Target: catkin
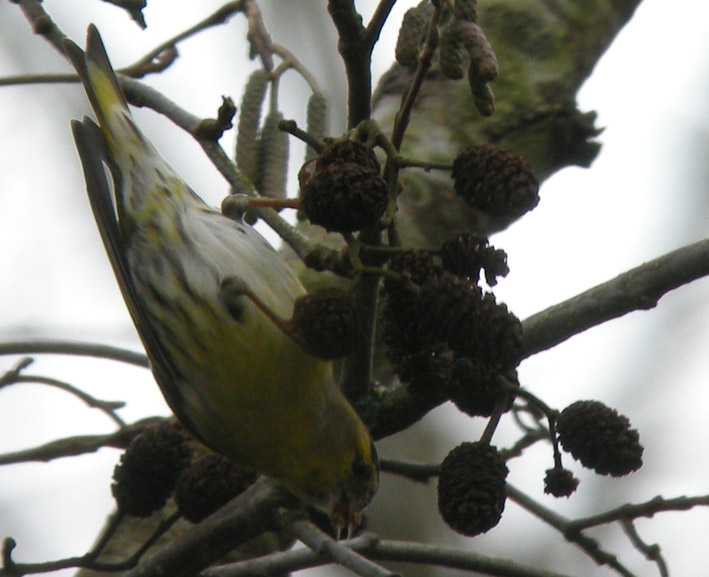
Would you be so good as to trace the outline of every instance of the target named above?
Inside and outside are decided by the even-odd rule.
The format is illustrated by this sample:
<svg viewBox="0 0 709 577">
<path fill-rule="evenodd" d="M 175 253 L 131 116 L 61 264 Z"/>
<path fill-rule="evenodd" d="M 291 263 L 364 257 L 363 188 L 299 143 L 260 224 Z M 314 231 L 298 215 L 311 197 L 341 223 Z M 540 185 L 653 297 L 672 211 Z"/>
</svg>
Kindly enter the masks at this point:
<svg viewBox="0 0 709 577">
<path fill-rule="evenodd" d="M 265 99 L 268 83 L 268 73 L 264 70 L 259 69 L 252 73 L 246 85 L 239 110 L 238 131 L 236 145 L 236 160 L 238 168 L 256 185 L 260 173 L 259 162 L 259 141 L 258 136 L 262 106 Z"/>
<path fill-rule="evenodd" d="M 278 129 L 278 124 L 283 118 L 283 114 L 277 111 L 272 111 L 265 118 L 260 140 L 260 148 L 261 154 L 260 158 L 261 174 L 259 189 L 263 197 L 281 199 L 286 197 L 286 184 L 289 150 L 288 134 Z"/>
<path fill-rule="evenodd" d="M 327 134 L 328 128 L 328 105 L 326 97 L 321 92 L 315 92 L 310 96 L 307 106 L 306 131 L 313 137 L 320 140 Z M 317 156 L 317 152 L 311 147 L 307 145 L 305 160 L 306 162 Z"/>
</svg>

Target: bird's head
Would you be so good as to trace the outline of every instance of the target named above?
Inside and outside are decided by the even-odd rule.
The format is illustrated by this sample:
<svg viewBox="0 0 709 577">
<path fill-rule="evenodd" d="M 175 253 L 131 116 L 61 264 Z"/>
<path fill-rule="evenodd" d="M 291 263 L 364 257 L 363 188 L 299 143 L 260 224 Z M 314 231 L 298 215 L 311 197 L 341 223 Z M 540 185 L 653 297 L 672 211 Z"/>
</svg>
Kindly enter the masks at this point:
<svg viewBox="0 0 709 577">
<path fill-rule="evenodd" d="M 379 483 L 379 463 L 375 447 L 365 426 L 358 420 L 349 422 L 340 421 L 341 427 L 331 431 L 333 444 L 329 447 L 320 446 L 317 459 L 313 459 L 307 469 L 303 468 L 304 476 L 297 479 L 292 474 L 290 480 L 283 477 L 279 480 L 295 495 L 328 516 L 337 538 L 351 536 L 360 524 L 362 511 L 367 507 L 377 491 Z M 358 425 L 351 431 L 355 436 L 347 435 L 350 441 L 346 445 L 347 449 L 342 451 L 343 443 L 340 434 L 352 424 Z"/>
<path fill-rule="evenodd" d="M 330 494 L 326 508 L 337 537 L 341 536 L 344 529 L 346 538 L 350 537 L 361 523 L 361 512 L 370 502 L 378 489 L 379 481 L 379 462 L 374 444 L 369 440 L 368 446 L 359 447 L 347 467 L 342 483 Z"/>
</svg>

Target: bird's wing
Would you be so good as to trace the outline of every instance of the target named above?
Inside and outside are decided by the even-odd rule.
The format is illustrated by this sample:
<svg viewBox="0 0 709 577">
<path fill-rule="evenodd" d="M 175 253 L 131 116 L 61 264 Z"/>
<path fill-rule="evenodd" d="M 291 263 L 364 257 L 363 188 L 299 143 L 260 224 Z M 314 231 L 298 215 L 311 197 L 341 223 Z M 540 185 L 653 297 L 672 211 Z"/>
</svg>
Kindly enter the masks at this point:
<svg viewBox="0 0 709 577">
<path fill-rule="evenodd" d="M 82 121 L 72 121 L 72 130 L 83 168 L 90 204 L 123 297 L 150 361 L 153 373 L 170 407 L 183 424 L 194 432 L 195 428 L 188 417 L 184 396 L 181 392 L 180 382 L 184 379 L 178 372 L 167 351 L 159 339 L 145 311 L 129 270 L 124 243 L 119 228 L 110 188 L 106 176 L 105 165 L 110 167 L 111 162 L 105 141 L 100 129 L 91 119 L 86 118 Z M 119 182 L 114 182 L 115 186 L 120 186 Z"/>
</svg>

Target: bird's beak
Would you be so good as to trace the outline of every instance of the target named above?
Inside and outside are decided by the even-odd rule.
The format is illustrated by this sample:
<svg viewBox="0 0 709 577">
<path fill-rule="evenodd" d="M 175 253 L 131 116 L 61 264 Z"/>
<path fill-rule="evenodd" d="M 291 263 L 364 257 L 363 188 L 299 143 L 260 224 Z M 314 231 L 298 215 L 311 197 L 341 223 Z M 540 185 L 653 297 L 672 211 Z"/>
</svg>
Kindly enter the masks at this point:
<svg viewBox="0 0 709 577">
<path fill-rule="evenodd" d="M 345 539 L 349 539 L 361 524 L 361 515 L 359 509 L 353 505 L 344 493 L 333 506 L 330 517 L 335 533 L 337 539 L 340 540 L 342 538 L 343 532 L 346 529 Z"/>
</svg>

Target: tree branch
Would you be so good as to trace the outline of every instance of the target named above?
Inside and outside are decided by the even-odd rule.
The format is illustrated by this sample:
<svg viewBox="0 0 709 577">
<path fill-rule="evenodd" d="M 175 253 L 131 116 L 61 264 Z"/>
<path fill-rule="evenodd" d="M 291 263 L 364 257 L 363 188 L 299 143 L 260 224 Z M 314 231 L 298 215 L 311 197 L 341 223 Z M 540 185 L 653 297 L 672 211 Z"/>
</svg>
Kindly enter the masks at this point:
<svg viewBox="0 0 709 577">
<path fill-rule="evenodd" d="M 683 247 L 628 271 L 611 280 L 590 289 L 568 300 L 549 308 L 526 319 L 523 323 L 524 344 L 522 353 L 524 358 L 550 348 L 587 329 L 636 310 L 646 310 L 655 307 L 662 296 L 672 290 L 709 274 L 709 238 Z"/>
<path fill-rule="evenodd" d="M 636 519 L 640 517 L 651 517 L 660 512 L 688 510 L 697 506 L 709 506 L 709 495 L 689 497 L 684 496 L 668 499 L 658 496 L 644 503 L 632 504 L 628 503 L 614 509 L 595 515 L 569 521 L 567 527 L 567 532 L 576 532 L 600 525 L 625 519 Z"/>
<path fill-rule="evenodd" d="M 338 49 L 345 65 L 348 90 L 348 128 L 353 128 L 371 116 L 371 97 L 372 85 L 370 65 L 373 45 L 372 39 L 368 37 L 360 15 L 357 11 L 353 0 L 328 0 L 328 10 L 339 34 Z"/>
<path fill-rule="evenodd" d="M 507 484 L 506 489 L 508 497 L 523 508 L 561 532 L 567 540 L 575 544 L 599 565 L 606 565 L 612 568 L 625 577 L 635 577 L 620 561 L 616 556 L 603 550 L 597 541 L 577 531 L 569 533 L 568 528 L 570 520 L 555 512 L 545 507 L 511 485 Z"/>
<path fill-rule="evenodd" d="M 86 356 L 103 358 L 135 365 L 146 368 L 150 366 L 146 355 L 126 349 L 107 345 L 59 340 L 37 339 L 38 340 L 15 341 L 0 343 L 0 355 L 25 354 L 41 354 L 45 353 L 52 354 Z"/>
<path fill-rule="evenodd" d="M 156 422 L 164 419 L 160 417 L 152 417 L 121 428 L 116 432 L 104 435 L 87 435 L 70 437 L 53 441 L 37 447 L 0 455 L 0 465 L 4 465 L 31 462 L 48 462 L 60 458 L 81 455 L 94 452 L 104 447 L 111 447 L 125 449 L 132 440 L 145 429 Z"/>
<path fill-rule="evenodd" d="M 346 547 L 346 543 L 336 541 L 327 535 L 307 520 L 293 520 L 284 528 L 291 534 L 313 551 L 319 558 L 337 563 L 364 577 L 399 577 L 399 574 L 391 572 L 356 553 L 350 548 Z"/>
<path fill-rule="evenodd" d="M 569 575 L 541 569 L 507 560 L 495 558 L 457 548 L 411 542 L 378 540 L 368 535 L 341 543 L 343 547 L 349 548 L 375 560 L 427 564 L 475 572 L 500 577 L 569 577 Z M 270 575 L 324 565 L 325 561 L 314 552 L 306 549 L 298 549 L 292 551 L 277 553 L 251 560 L 210 569 L 201 573 L 199 577 L 243 577 L 255 575 Z"/>
<path fill-rule="evenodd" d="M 280 507 L 300 507 L 298 501 L 275 482 L 262 477 L 242 494 L 177 538 L 127 574 L 126 577 L 160 577 L 167 575 L 174 577 L 191 577 L 209 566 L 239 545 L 267 531 L 278 528 L 278 520 L 274 514 Z"/>
</svg>

